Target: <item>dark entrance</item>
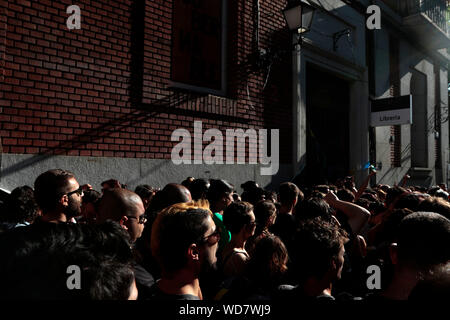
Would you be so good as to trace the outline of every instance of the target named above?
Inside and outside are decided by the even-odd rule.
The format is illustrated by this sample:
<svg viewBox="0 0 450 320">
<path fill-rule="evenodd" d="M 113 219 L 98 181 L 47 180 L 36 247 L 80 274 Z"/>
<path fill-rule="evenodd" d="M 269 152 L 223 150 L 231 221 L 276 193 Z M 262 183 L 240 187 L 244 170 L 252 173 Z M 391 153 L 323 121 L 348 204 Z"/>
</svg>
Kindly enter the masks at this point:
<svg viewBox="0 0 450 320">
<path fill-rule="evenodd" d="M 306 73 L 306 126 L 307 132 L 306 183 L 311 184 L 334 183 L 337 179 L 345 177 L 349 174 L 349 88 L 348 82 L 320 69 L 308 63 Z"/>
</svg>

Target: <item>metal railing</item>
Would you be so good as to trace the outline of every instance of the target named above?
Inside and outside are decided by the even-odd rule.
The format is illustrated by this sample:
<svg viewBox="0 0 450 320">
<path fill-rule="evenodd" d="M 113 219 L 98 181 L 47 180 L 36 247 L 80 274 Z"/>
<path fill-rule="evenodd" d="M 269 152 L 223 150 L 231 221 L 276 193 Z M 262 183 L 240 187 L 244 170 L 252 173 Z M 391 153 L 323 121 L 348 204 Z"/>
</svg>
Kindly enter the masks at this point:
<svg viewBox="0 0 450 320">
<path fill-rule="evenodd" d="M 447 11 L 448 0 L 403 0 L 398 2 L 398 10 L 402 16 L 407 16 L 419 13 L 423 13 L 429 17 L 435 24 L 445 32 L 447 32 L 447 22 L 449 13 Z"/>
</svg>

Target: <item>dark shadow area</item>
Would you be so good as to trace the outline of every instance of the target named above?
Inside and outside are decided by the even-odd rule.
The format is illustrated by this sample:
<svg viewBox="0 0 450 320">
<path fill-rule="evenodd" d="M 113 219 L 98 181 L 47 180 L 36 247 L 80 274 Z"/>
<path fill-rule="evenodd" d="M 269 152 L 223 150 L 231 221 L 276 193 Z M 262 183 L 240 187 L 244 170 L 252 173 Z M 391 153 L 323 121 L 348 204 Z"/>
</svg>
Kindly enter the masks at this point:
<svg viewBox="0 0 450 320">
<path fill-rule="evenodd" d="M 306 167 L 302 174 L 297 178 L 300 185 L 322 184 L 334 183 L 337 179 L 345 177 L 349 174 L 349 94 L 349 83 L 342 79 L 311 64 L 307 64 L 306 77 L 306 115 L 307 119 L 306 124 L 307 133 L 306 158 Z"/>
<path fill-rule="evenodd" d="M 279 129 L 279 157 L 280 169 L 279 173 L 273 176 L 270 183 L 265 188 L 272 190 L 278 190 L 279 184 L 292 178 L 291 171 L 283 174 L 281 166 L 282 164 L 292 165 L 293 153 L 292 145 L 293 141 L 293 131 L 292 76 L 292 62 L 293 48 L 291 44 L 290 34 L 287 28 L 283 28 L 274 31 L 270 36 L 270 44 L 262 60 L 262 67 L 261 74 L 264 80 L 264 86 L 262 91 L 263 115 L 262 113 L 265 128 Z"/>
<path fill-rule="evenodd" d="M 115 118 L 92 129 L 87 130 L 81 134 L 74 136 L 71 140 L 64 141 L 53 147 L 49 147 L 28 159 L 19 162 L 1 171 L 1 176 L 5 177 L 15 172 L 34 165 L 51 157 L 61 155 L 67 155 L 67 151 L 71 150 L 75 150 L 87 144 L 92 143 L 102 137 L 108 137 L 111 133 L 118 132 L 122 129 L 140 122 L 145 122 L 159 114 L 172 114 L 209 119 L 217 119 L 217 115 L 211 113 L 193 110 L 179 108 L 178 106 L 188 102 L 205 96 L 205 94 L 191 92 L 180 90 L 173 90 L 163 98 L 154 100 L 150 103 L 142 104 L 143 95 L 144 51 L 145 13 L 145 1 L 141 0 L 137 0 L 132 2 L 130 9 L 130 17 L 131 31 L 130 36 L 131 48 L 131 55 L 130 68 L 131 72 L 129 82 L 129 100 L 131 107 L 130 113 Z M 247 119 L 224 115 L 220 115 L 220 120 L 236 123 L 248 123 Z"/>
</svg>

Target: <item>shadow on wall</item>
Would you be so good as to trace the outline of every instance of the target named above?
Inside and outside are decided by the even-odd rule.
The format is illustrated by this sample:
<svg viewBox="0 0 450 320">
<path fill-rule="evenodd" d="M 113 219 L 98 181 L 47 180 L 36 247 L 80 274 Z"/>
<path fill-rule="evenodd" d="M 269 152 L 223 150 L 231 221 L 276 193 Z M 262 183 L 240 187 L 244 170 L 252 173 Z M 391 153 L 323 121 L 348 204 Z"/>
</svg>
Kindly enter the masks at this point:
<svg viewBox="0 0 450 320">
<path fill-rule="evenodd" d="M 55 156 L 66 156 L 69 150 L 80 150 L 89 143 L 95 143 L 100 138 L 107 137 L 137 123 L 145 122 L 163 113 L 170 113 L 185 116 L 217 120 L 217 115 L 209 113 L 177 108 L 179 105 L 206 96 L 202 94 L 190 92 L 176 91 L 169 92 L 164 98 L 155 99 L 149 103 L 143 104 L 143 86 L 144 64 L 145 1 L 133 1 L 129 11 L 131 29 L 130 36 L 130 76 L 128 89 L 130 109 L 128 113 L 112 118 L 108 122 L 100 123 L 97 127 L 85 130 L 82 134 L 75 135 L 70 139 L 41 149 L 40 154 L 32 155 L 5 168 L 1 168 L 0 179 L 34 166 Z M 275 68 L 275 64 L 268 78 L 267 89 L 264 93 L 264 99 L 275 99 L 275 97 L 285 97 L 287 104 L 282 106 L 290 110 L 290 95 L 286 93 L 286 88 L 276 88 L 276 83 L 284 77 L 284 72 L 291 65 L 282 63 L 282 69 Z M 240 71 L 237 84 L 240 90 L 245 89 L 245 84 L 248 80 L 249 75 L 246 71 L 249 64 L 238 65 Z M 278 188 L 278 184 L 291 178 L 284 169 L 284 174 L 280 172 L 271 178 L 272 182 L 266 187 L 273 189 Z M 221 115 L 221 121 L 233 123 L 248 123 L 249 120 L 236 117 Z M 263 117 L 267 128 L 282 128 L 278 123 L 274 124 L 270 114 L 264 113 Z M 164 164 L 158 164 L 139 175 L 145 177 L 160 169 Z M 275 42 L 281 39 L 282 35 L 274 34 L 273 37 Z M 285 141 L 282 131 L 281 133 L 281 144 Z M 263 72 L 260 76 L 264 78 L 267 74 Z M 127 183 L 133 184 L 136 179 Z M 288 61 L 291 56 L 287 53 Z M 288 38 L 285 44 L 289 44 Z M 280 151 L 285 150 L 284 146 Z"/>
<path fill-rule="evenodd" d="M 67 151 L 79 149 L 89 143 L 95 143 L 100 137 L 107 137 L 114 133 L 120 132 L 124 128 L 131 126 L 137 123 L 144 122 L 162 113 L 171 113 L 185 116 L 209 118 L 214 119 L 214 115 L 195 111 L 180 109 L 176 106 L 197 99 L 206 95 L 189 92 L 171 92 L 164 97 L 145 104 L 142 103 L 143 80 L 143 57 L 145 14 L 145 1 L 134 1 L 130 10 L 130 22 L 131 26 L 130 41 L 131 45 L 130 49 L 131 54 L 130 67 L 131 73 L 129 81 L 129 94 L 130 112 L 86 131 L 80 134 L 73 136 L 73 138 L 44 149 L 39 154 L 26 159 L 6 168 L 1 168 L 0 178 L 5 177 L 53 157 L 61 155 L 67 155 Z M 221 116 L 221 120 L 226 121 L 239 122 L 247 122 L 244 120 L 228 116 Z"/>
</svg>

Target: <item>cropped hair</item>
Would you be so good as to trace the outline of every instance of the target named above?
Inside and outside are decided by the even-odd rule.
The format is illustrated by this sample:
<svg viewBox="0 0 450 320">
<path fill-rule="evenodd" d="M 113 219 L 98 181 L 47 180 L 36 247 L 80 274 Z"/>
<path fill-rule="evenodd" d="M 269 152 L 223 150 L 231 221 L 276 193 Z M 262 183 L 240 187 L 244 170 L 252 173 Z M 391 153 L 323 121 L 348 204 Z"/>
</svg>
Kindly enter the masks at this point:
<svg viewBox="0 0 450 320">
<path fill-rule="evenodd" d="M 128 233 L 115 222 L 108 222 L 102 225 L 37 223 L 30 226 L 14 229 L 0 236 L 0 253 L 2 257 L 0 264 L 0 275 L 3 289 L 0 293 L 0 299 L 25 300 L 125 300 L 130 296 L 130 289 L 134 280 L 134 276 L 132 264 L 133 260 Z M 71 276 L 69 266 L 78 267 L 81 287 L 76 290 L 70 290 L 67 284 Z"/>
<path fill-rule="evenodd" d="M 191 244 L 201 244 L 205 233 L 208 231 L 207 218 L 212 216 L 211 212 L 208 208 L 208 201 L 195 202 L 191 201 L 186 203 L 177 203 L 161 211 L 153 224 L 151 238 L 151 247 L 152 253 L 160 265 L 163 272 L 173 273 L 183 268 L 187 262 L 186 252 Z"/>
<path fill-rule="evenodd" d="M 303 192 L 301 192 L 299 188 L 293 183 L 289 182 L 286 182 L 279 185 L 279 199 L 281 204 L 284 205 L 288 205 L 292 203 L 296 198 L 298 203 L 302 201 L 304 197 Z"/>
<path fill-rule="evenodd" d="M 223 214 L 223 222 L 225 226 L 230 232 L 232 234 L 238 234 L 243 227 L 251 222 L 251 218 L 249 214 L 253 209 L 253 205 L 247 202 L 242 201 L 240 202 L 234 202 L 229 205 L 225 210 Z"/>
<path fill-rule="evenodd" d="M 398 258 L 401 262 L 422 270 L 425 270 L 431 266 L 446 262 L 450 259 L 450 220 L 439 214 L 431 212 L 416 212 L 408 215 L 402 219 L 399 225 L 397 234 Z"/>
<path fill-rule="evenodd" d="M 447 201 L 441 198 L 437 197 L 429 197 L 421 202 L 418 208 L 418 211 L 423 211 L 439 213 L 448 219 L 450 219 L 450 203 Z"/>
<path fill-rule="evenodd" d="M 74 177 L 73 173 L 60 169 L 54 169 L 43 173 L 36 178 L 34 185 L 34 191 L 35 199 L 40 208 L 44 211 L 49 211 L 55 209 L 59 198 L 69 191 L 69 185 L 68 181 Z"/>
<path fill-rule="evenodd" d="M 220 179 L 219 180 L 215 179 L 211 179 L 210 182 L 210 186 L 207 193 L 207 198 L 211 205 L 212 205 L 220 199 L 224 193 L 229 193 L 233 192 L 234 189 L 232 185 L 230 185 L 227 181 Z"/>
<path fill-rule="evenodd" d="M 417 284 L 411 292 L 407 300 L 423 303 L 424 301 L 436 303 L 437 302 L 448 303 L 448 298 L 450 295 L 450 261 L 433 267 L 430 271 L 422 275 L 421 276 Z"/>
<path fill-rule="evenodd" d="M 293 254 L 293 260 L 295 271 L 301 278 L 298 280 L 302 281 L 309 277 L 321 278 L 329 269 L 331 265 L 332 259 L 337 257 L 341 248 L 348 240 L 348 234 L 337 225 L 318 218 L 301 223 L 294 237 Z"/>
</svg>

